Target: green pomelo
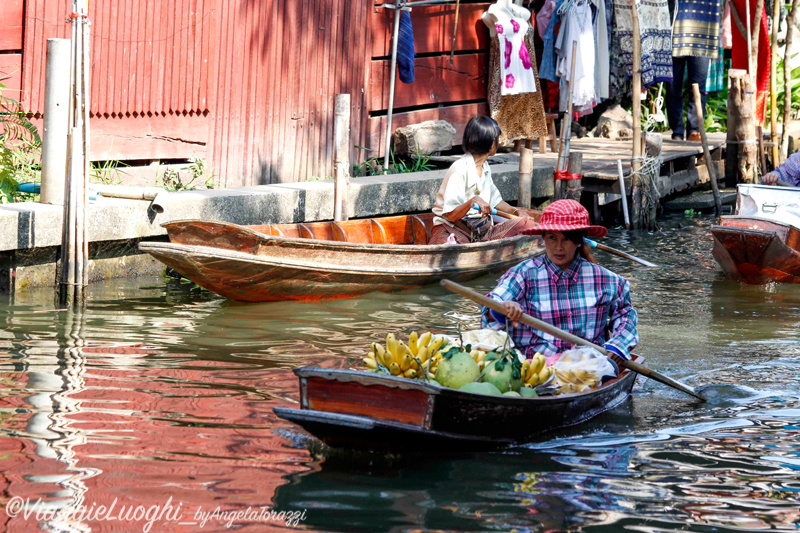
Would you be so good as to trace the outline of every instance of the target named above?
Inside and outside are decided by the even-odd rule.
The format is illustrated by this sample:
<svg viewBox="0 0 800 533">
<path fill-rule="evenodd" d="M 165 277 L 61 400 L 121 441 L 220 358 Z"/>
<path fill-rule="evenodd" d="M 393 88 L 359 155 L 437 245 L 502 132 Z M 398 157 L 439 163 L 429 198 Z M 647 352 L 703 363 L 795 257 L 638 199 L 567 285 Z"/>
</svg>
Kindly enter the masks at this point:
<svg viewBox="0 0 800 533">
<path fill-rule="evenodd" d="M 522 387 L 519 392 L 519 394 L 523 397 L 531 398 L 538 397 L 538 395 L 534 389 L 532 388 L 526 387 Z"/>
<path fill-rule="evenodd" d="M 479 394 L 498 396 L 501 395 L 500 391 L 493 385 L 489 383 L 477 382 L 472 382 L 462 386 L 459 390 Z"/>
<path fill-rule="evenodd" d="M 516 397 L 521 397 L 521 393 L 512 390 L 502 394 L 503 396 Z"/>
<path fill-rule="evenodd" d="M 502 370 L 496 370 L 501 360 L 495 360 L 487 365 L 484 371 L 482 381 L 490 383 L 496 386 L 503 393 L 511 390 L 518 391 L 522 384 L 521 379 L 512 379 L 513 369 L 511 362 L 507 362 L 502 366 Z"/>
<path fill-rule="evenodd" d="M 446 358 L 440 362 L 435 375 L 435 380 L 440 384 L 446 387 L 457 389 L 468 383 L 474 382 L 480 374 L 480 369 L 478 365 L 470 354 L 465 352 L 458 352 L 448 359 Z"/>
</svg>

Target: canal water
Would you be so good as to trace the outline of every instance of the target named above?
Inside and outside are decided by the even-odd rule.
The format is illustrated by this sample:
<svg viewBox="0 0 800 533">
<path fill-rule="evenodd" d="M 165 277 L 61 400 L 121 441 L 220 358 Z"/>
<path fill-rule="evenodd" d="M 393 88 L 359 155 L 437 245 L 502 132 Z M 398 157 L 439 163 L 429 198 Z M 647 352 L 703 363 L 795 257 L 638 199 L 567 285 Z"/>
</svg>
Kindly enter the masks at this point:
<svg viewBox="0 0 800 533">
<path fill-rule="evenodd" d="M 345 368 L 355 366 L 371 344 L 391 332 L 404 337 L 413 330 L 455 333 L 457 326 L 477 327 L 477 306 L 436 286 L 397 294 L 371 294 L 358 299 L 310 303 L 245 304 L 223 300 L 197 288 L 158 277 L 109 282 L 90 287 L 88 305 L 81 313 L 55 309 L 50 290 L 18 295 L 0 304 L 0 516 L 5 531 L 256 531 L 296 528 L 331 531 L 488 530 L 617 532 L 622 530 L 724 532 L 765 529 L 796 532 L 800 523 L 800 286 L 743 286 L 725 279 L 711 257 L 710 218 L 670 217 L 657 234 L 612 230 L 605 243 L 661 264 L 649 269 L 597 251 L 600 262 L 630 279 L 640 319 L 641 352 L 650 367 L 705 391 L 712 400 L 704 405 L 671 388 L 639 378 L 630 402 L 585 424 L 524 446 L 486 453 L 387 457 L 322 455 L 299 429 L 275 417 L 272 407 L 297 405 L 298 389 L 291 368 L 306 365 Z M 496 273 L 469 283 L 483 292 L 494 286 Z"/>
</svg>

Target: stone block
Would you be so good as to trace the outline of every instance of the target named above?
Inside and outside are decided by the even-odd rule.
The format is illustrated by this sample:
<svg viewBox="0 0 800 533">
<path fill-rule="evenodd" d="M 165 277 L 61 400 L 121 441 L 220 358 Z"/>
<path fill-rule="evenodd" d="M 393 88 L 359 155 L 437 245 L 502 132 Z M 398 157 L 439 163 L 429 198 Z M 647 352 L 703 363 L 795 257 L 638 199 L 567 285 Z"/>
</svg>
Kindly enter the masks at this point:
<svg viewBox="0 0 800 533">
<path fill-rule="evenodd" d="M 456 130 L 451 124 L 443 120 L 433 120 L 398 128 L 394 133 L 394 146 L 395 154 L 402 155 L 426 155 L 451 149 L 456 135 Z"/>
</svg>

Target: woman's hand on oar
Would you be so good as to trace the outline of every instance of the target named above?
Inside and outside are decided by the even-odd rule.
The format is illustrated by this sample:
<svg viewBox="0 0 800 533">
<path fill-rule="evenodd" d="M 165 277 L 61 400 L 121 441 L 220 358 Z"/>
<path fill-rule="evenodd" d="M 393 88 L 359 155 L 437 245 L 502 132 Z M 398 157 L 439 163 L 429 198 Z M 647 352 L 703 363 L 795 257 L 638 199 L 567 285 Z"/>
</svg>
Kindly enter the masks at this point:
<svg viewBox="0 0 800 533">
<path fill-rule="evenodd" d="M 587 238 L 583 238 L 585 242 L 591 246 L 589 247 L 600 249 L 608 252 L 628 259 L 639 263 L 645 266 L 650 267 L 658 267 L 658 265 L 642 259 L 627 253 L 607 246 Z"/>
<path fill-rule="evenodd" d="M 582 338 L 562 330 L 550 324 L 523 313 L 520 317 L 519 321 L 533 328 L 550 334 L 574 345 L 589 346 L 608 356 L 608 351 L 604 348 Z M 707 400 L 692 388 L 633 361 L 620 359 L 620 363 L 623 367 L 693 396 L 703 401 Z M 497 312 L 505 314 L 505 308 L 503 304 L 447 279 L 442 279 L 440 283 L 445 289 L 463 296 Z"/>
</svg>

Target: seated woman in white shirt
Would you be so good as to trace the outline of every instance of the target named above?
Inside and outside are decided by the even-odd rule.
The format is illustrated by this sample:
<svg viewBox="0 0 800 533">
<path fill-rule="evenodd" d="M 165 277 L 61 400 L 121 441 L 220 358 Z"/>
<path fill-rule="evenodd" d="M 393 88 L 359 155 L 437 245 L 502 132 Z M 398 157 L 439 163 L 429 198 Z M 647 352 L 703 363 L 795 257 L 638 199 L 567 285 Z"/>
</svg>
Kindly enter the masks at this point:
<svg viewBox="0 0 800 533">
<path fill-rule="evenodd" d="M 497 122 L 488 116 L 476 116 L 471 118 L 465 129 L 462 143 L 465 155 L 451 165 L 438 192 L 433 209 L 434 225 L 429 244 L 445 244 L 451 235 L 458 244 L 483 241 L 515 236 L 536 225 L 526 212 L 508 205 L 502 198 L 492 179 L 488 158 L 496 153 L 500 131 Z M 522 217 L 499 222 L 493 220 L 491 214 L 494 209 Z M 479 209 L 473 209 L 476 203 Z"/>
</svg>

